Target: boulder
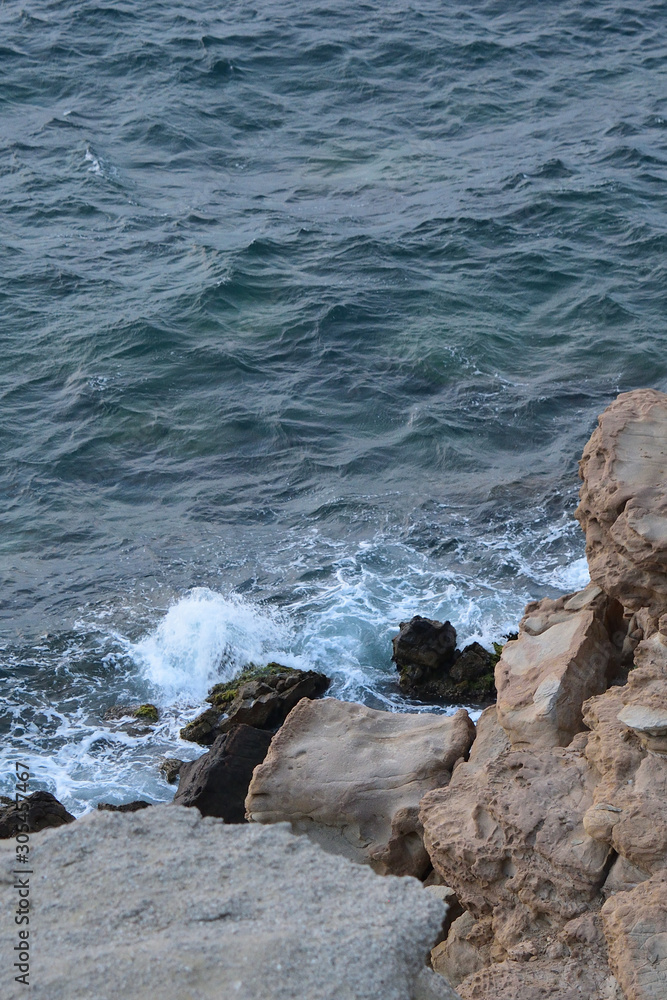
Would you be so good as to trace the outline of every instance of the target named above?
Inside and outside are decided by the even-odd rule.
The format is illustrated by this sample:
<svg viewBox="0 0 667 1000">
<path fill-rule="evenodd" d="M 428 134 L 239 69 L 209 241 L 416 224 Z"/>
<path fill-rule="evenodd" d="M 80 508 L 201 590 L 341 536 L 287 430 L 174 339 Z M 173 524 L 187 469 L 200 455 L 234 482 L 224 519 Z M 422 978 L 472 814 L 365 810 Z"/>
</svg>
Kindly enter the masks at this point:
<svg viewBox="0 0 667 1000">
<path fill-rule="evenodd" d="M 220 1000 L 223 996 L 243 1000 L 289 1000 L 293 998 L 371 1000 L 457 1000 L 452 990 L 425 966 L 425 957 L 441 925 L 445 906 L 411 879 L 380 878 L 369 869 L 326 854 L 304 837 L 294 837 L 285 827 L 227 826 L 220 819 L 202 818 L 196 810 L 159 806 L 135 814 L 91 813 L 71 826 L 37 835 L 32 843 L 36 871 L 35 900 L 39 943 L 29 965 L 32 1000 L 114 1000 L 125 996 L 137 1000 Z M 16 908 L 14 844 L 0 848 L 0 891 L 4 913 Z M 3 999 L 22 1000 L 27 989 L 7 974 L 3 983 Z M 5 934 L 7 967 L 18 937 Z"/>
<path fill-rule="evenodd" d="M 449 621 L 443 623 L 416 615 L 408 622 L 401 622 L 399 626 L 399 634 L 392 639 L 393 658 L 401 674 L 402 683 L 408 683 L 408 676 L 411 683 L 421 683 L 431 676 L 437 677 L 453 664 L 456 654 L 456 631 Z M 404 672 L 406 676 L 405 682 L 403 678 Z"/>
<path fill-rule="evenodd" d="M 15 837 L 18 832 L 37 832 L 47 828 L 57 827 L 67 824 L 72 823 L 75 819 L 53 795 L 45 791 L 37 791 L 27 797 L 21 804 L 21 808 L 17 809 L 15 803 L 9 804 L 0 808 L 0 840 Z"/>
<path fill-rule="evenodd" d="M 656 1000 L 667 996 L 667 870 L 663 870 L 648 880 L 642 882 L 630 891 L 617 893 L 609 898 L 602 908 L 601 914 L 609 951 L 609 961 L 626 1000 Z"/>
<path fill-rule="evenodd" d="M 243 724 L 261 729 L 276 730 L 301 698 L 313 698 L 324 693 L 330 682 L 326 676 L 315 671 L 303 671 L 285 667 L 276 663 L 270 663 L 265 667 L 259 668 L 252 666 L 246 668 L 232 681 L 214 685 L 206 699 L 212 705 L 181 730 L 180 734 L 183 739 L 207 746 L 212 745 L 216 738 L 226 732 L 234 725 Z"/>
<path fill-rule="evenodd" d="M 273 734 L 244 725 L 238 725 L 218 737 L 209 751 L 196 760 L 182 764 L 178 789 L 174 801 L 175 805 L 196 807 L 203 816 L 214 816 L 223 818 L 227 823 L 242 823 L 246 822 L 244 803 L 254 768 L 264 760 Z"/>
<path fill-rule="evenodd" d="M 247 818 L 262 824 L 289 821 L 295 831 L 305 832 L 329 850 L 371 865 L 377 872 L 423 877 L 431 866 L 422 842 L 422 831 L 418 816 L 419 801 L 427 790 L 448 784 L 455 762 L 466 757 L 475 731 L 465 709 L 451 716 L 381 712 L 358 704 L 329 699 L 311 701 L 304 699 L 297 705 L 273 739 L 266 760 L 254 772 L 246 801 Z"/>
<path fill-rule="evenodd" d="M 667 440 L 667 395 L 652 389 L 640 389 L 620 395 L 600 416 L 598 425 L 584 450 L 579 470 L 583 483 L 576 515 L 586 535 L 586 551 L 592 580 L 633 612 L 645 607 L 654 621 L 667 612 Z"/>
<path fill-rule="evenodd" d="M 583 730 L 582 705 L 587 698 L 602 693 L 619 670 L 622 645 L 627 629 L 621 606 L 609 598 L 592 583 L 584 590 L 555 600 L 545 599 L 527 605 L 517 639 L 506 643 L 495 669 L 498 719 L 515 747 L 528 746 L 539 748 L 568 745 L 575 734 Z"/>
<path fill-rule="evenodd" d="M 403 693 L 423 701 L 460 704 L 463 700 L 473 703 L 483 703 L 492 700 L 495 694 L 493 671 L 495 656 L 477 642 L 471 643 L 461 651 L 456 648 L 456 631 L 449 621 L 442 623 L 416 615 L 408 622 L 400 622 L 400 633 L 392 639 L 393 658 L 399 672 L 399 685 Z"/>
</svg>

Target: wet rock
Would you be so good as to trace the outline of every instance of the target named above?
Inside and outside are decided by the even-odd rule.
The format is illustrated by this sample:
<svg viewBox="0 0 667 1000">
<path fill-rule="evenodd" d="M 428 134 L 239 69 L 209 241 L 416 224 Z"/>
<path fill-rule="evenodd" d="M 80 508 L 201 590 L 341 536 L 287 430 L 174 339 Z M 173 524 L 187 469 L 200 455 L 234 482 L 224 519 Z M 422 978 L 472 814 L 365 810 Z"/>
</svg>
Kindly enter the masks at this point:
<svg viewBox="0 0 667 1000">
<path fill-rule="evenodd" d="M 575 734 L 583 730 L 582 705 L 587 698 L 602 693 L 619 670 L 623 635 L 623 611 L 618 602 L 611 600 L 595 585 L 591 584 L 584 590 L 555 600 L 547 599 L 529 604 L 521 622 L 517 640 L 506 643 L 495 669 L 498 717 L 513 746 L 567 746 Z"/>
<path fill-rule="evenodd" d="M 157 707 L 149 703 L 137 705 L 124 704 L 113 706 L 106 710 L 103 718 L 107 721 L 121 720 L 129 717 L 149 723 L 158 721 L 159 715 Z"/>
<path fill-rule="evenodd" d="M 150 807 L 153 804 L 143 800 L 135 800 L 131 802 L 119 805 L 108 803 L 97 803 L 97 809 L 101 811 L 124 813 L 133 813 Z"/>
<path fill-rule="evenodd" d="M 425 958 L 441 925 L 445 907 L 411 879 L 380 878 L 366 867 L 326 854 L 304 837 L 293 837 L 285 827 L 231 826 L 191 809 L 160 806 L 130 815 L 94 812 L 66 828 L 39 834 L 33 846 L 38 864 L 39 946 L 31 960 L 32 995 L 38 1000 L 84 1000 L 129 997 L 133 1000 L 238 997 L 242 1000 L 351 998 L 361 1000 L 456 1000 L 455 994 L 425 966 Z M 6 913 L 16 907 L 14 844 L 0 848 L 0 905 Z M 3 983 L 3 1000 L 21 1000 L 28 991 L 8 975 Z"/>
<path fill-rule="evenodd" d="M 467 755 L 475 729 L 464 709 L 451 716 L 379 712 L 354 703 L 326 699 L 319 701 L 301 700 L 273 739 L 266 760 L 255 770 L 246 801 L 247 816 L 256 823 L 290 822 L 294 830 L 305 833 L 329 850 L 372 865 L 377 872 L 423 877 L 431 866 L 422 842 L 422 831 L 418 816 L 419 799 L 429 789 L 448 784 L 455 763 Z"/>
<path fill-rule="evenodd" d="M 234 680 L 213 686 L 206 700 L 213 705 L 181 730 L 180 736 L 184 739 L 210 747 L 214 740 L 235 725 L 242 724 L 261 729 L 276 730 L 283 722 L 293 707 L 303 698 L 313 698 L 323 694 L 330 682 L 328 678 L 319 672 L 296 670 L 273 662 L 262 668 L 248 667 Z"/>
<path fill-rule="evenodd" d="M 14 801 L 0 808 L 0 839 L 10 838 L 21 832 L 33 833 L 48 828 L 57 827 L 67 824 L 72 823 L 75 819 L 53 795 L 45 791 L 37 791 L 27 797 L 18 811 Z"/>
<path fill-rule="evenodd" d="M 200 713 L 197 717 L 180 730 L 180 734 L 181 738 L 187 741 L 194 742 L 204 746 L 211 746 L 219 734 L 218 723 L 223 717 L 220 711 L 216 708 L 209 708 Z"/>
<path fill-rule="evenodd" d="M 652 389 L 640 389 L 620 395 L 600 416 L 598 426 L 584 450 L 580 466 L 580 475 L 583 481 L 576 515 L 586 535 L 586 551 L 592 580 L 625 607 L 634 611 L 645 608 L 654 622 L 667 612 L 667 493 L 667 395 Z"/>
<path fill-rule="evenodd" d="M 456 631 L 449 621 L 442 623 L 416 615 L 408 622 L 400 622 L 400 633 L 392 639 L 393 658 L 399 672 L 399 685 L 404 694 L 427 701 L 460 703 L 463 699 L 476 703 L 492 700 L 495 694 L 493 670 L 495 657 L 475 641 L 460 651 L 456 648 Z"/>
<path fill-rule="evenodd" d="M 180 773 L 183 762 L 182 760 L 175 758 L 166 758 L 159 764 L 159 770 L 170 784 L 174 784 Z"/>
<path fill-rule="evenodd" d="M 228 823 L 245 823 L 245 799 L 252 776 L 254 768 L 265 759 L 272 737 L 272 733 L 239 724 L 217 738 L 209 751 L 196 760 L 182 764 L 178 789 L 173 804 L 197 808 L 203 816 L 214 816 L 222 818 Z"/>
</svg>

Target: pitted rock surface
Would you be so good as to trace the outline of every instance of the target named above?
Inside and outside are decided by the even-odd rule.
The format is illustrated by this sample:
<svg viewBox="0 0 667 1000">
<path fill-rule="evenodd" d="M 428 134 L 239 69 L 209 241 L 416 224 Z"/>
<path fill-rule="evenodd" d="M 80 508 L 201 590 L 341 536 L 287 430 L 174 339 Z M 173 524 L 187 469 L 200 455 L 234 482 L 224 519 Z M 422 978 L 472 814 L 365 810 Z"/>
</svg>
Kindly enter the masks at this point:
<svg viewBox="0 0 667 1000">
<path fill-rule="evenodd" d="M 455 1000 L 456 995 L 425 966 L 426 955 L 440 928 L 445 907 L 413 879 L 381 878 L 368 868 L 325 853 L 305 837 L 295 837 L 285 827 L 227 826 L 219 819 L 203 818 L 194 810 L 164 805 L 133 814 L 93 813 L 64 828 L 35 835 L 32 840 L 34 876 L 31 922 L 35 930 L 31 977 L 31 1000 L 209 1000 L 292 1000 L 296 997 L 312 1000 Z M 5 914 L 14 909 L 14 844 L 0 847 L 0 890 Z M 13 923 L 2 922 L 2 969 L 12 969 L 12 949 L 17 940 Z M 8 975 L 3 982 L 3 1000 L 21 1000 L 28 992 Z"/>
<path fill-rule="evenodd" d="M 607 901 L 602 910 L 602 918 L 608 944 L 610 963 L 627 1000 L 657 1000 L 667 997 L 667 870 L 663 870 L 630 891 L 616 894 Z"/>
</svg>

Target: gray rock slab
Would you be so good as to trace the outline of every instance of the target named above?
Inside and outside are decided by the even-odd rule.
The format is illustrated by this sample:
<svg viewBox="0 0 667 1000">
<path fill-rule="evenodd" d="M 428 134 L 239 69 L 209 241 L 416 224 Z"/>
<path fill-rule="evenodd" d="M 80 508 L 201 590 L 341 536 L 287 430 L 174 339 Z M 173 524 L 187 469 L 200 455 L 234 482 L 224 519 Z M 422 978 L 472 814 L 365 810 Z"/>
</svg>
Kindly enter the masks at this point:
<svg viewBox="0 0 667 1000">
<path fill-rule="evenodd" d="M 15 844 L 9 841 L 0 848 L 0 892 L 3 897 L 1 995 L 6 1000 L 30 996 L 32 1000 L 303 1000 L 416 1000 L 429 997 L 451 1000 L 456 997 L 444 980 L 425 968 L 429 949 L 439 933 L 445 906 L 412 878 L 383 877 L 344 858 L 329 855 L 305 837 L 293 835 L 286 826 L 232 826 L 187 808 L 164 806 L 131 814 L 93 813 L 64 828 L 33 835 L 31 843 L 30 991 L 12 980 L 12 950 L 19 936 L 10 916 L 15 908 Z"/>
</svg>

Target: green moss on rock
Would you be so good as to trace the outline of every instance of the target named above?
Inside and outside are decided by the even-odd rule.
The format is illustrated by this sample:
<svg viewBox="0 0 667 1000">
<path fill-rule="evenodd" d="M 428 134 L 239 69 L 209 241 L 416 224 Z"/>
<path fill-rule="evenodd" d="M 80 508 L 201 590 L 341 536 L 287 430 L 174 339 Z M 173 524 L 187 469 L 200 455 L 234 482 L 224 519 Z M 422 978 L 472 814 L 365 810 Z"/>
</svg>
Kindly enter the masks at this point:
<svg viewBox="0 0 667 1000">
<path fill-rule="evenodd" d="M 211 704 L 221 711 L 231 704 L 237 696 L 242 685 L 249 682 L 260 680 L 280 674 L 294 675 L 300 672 L 275 662 L 271 662 L 264 666 L 259 666 L 253 663 L 247 664 L 237 676 L 230 681 L 216 684 L 211 689 L 206 699 Z"/>
<path fill-rule="evenodd" d="M 133 713 L 135 718 L 153 722 L 157 722 L 159 717 L 158 709 L 155 705 L 148 703 L 139 706 Z"/>
</svg>

